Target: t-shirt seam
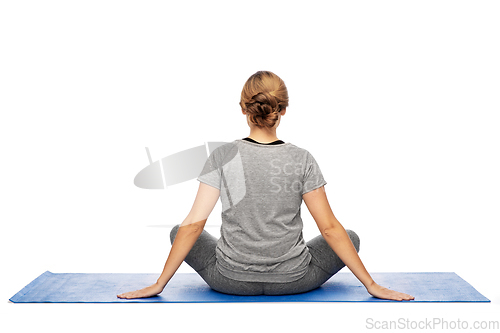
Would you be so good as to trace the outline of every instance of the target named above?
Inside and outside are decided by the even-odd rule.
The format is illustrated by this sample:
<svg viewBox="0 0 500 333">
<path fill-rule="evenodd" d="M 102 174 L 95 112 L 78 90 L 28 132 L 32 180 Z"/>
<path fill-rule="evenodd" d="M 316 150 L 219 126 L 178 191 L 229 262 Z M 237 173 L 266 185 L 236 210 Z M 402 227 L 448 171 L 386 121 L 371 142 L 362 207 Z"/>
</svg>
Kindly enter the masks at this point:
<svg viewBox="0 0 500 333">
<path fill-rule="evenodd" d="M 303 192 L 302 195 L 303 195 L 310 192 L 323 186 L 327 184 L 327 183 L 328 182 L 324 181 L 322 182 L 318 185 L 314 187 L 306 192 Z"/>
<path fill-rule="evenodd" d="M 197 180 L 210 186 L 217 188 L 219 190 L 220 190 L 222 189 L 213 183 L 211 183 L 203 179 L 200 179 L 200 177 L 198 177 Z"/>
</svg>

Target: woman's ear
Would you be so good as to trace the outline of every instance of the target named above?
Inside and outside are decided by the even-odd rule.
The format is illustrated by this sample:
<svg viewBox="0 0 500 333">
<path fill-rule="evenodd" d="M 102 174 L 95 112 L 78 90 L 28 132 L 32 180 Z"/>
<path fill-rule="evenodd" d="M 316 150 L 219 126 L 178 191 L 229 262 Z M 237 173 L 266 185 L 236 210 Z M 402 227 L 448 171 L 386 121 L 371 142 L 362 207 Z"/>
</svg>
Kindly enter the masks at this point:
<svg viewBox="0 0 500 333">
<path fill-rule="evenodd" d="M 281 116 L 285 115 L 286 111 L 286 107 L 284 108 L 280 111 L 281 115 Z"/>
</svg>

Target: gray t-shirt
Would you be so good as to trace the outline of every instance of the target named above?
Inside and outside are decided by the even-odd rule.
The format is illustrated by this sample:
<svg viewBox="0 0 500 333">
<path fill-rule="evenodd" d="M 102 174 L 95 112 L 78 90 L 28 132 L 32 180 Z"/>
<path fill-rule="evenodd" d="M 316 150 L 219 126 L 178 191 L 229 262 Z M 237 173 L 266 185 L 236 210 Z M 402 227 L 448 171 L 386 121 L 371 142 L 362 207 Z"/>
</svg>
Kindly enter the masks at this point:
<svg viewBox="0 0 500 333">
<path fill-rule="evenodd" d="M 289 143 L 265 145 L 239 139 L 216 148 L 206 161 L 198 180 L 220 190 L 222 209 L 221 237 L 218 241 L 216 251 L 217 267 L 221 274 L 234 280 L 258 282 L 289 282 L 297 280 L 305 275 L 311 256 L 304 240 L 302 232 L 303 224 L 300 214 L 302 195 L 326 184 L 319 167 L 312 155 L 306 150 Z"/>
</svg>

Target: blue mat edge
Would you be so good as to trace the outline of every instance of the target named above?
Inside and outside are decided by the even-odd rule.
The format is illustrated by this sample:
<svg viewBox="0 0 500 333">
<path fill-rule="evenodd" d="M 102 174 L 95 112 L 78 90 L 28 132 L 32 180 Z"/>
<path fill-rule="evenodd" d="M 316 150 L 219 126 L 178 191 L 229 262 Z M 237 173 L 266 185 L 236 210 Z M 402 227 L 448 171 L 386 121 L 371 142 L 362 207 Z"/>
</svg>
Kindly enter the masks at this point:
<svg viewBox="0 0 500 333">
<path fill-rule="evenodd" d="M 37 285 L 41 283 L 49 277 L 49 276 L 55 274 L 49 271 L 46 271 L 32 281 L 23 288 L 17 293 L 8 300 L 14 303 L 24 303 L 22 302 L 18 302 L 18 300 L 22 298 L 27 292 Z"/>
<path fill-rule="evenodd" d="M 256 296 L 242 296 L 234 295 L 232 301 L 231 299 L 222 301 L 203 300 L 194 302 L 192 301 L 180 301 L 164 302 L 166 301 L 151 302 L 150 300 L 155 298 L 149 298 L 147 302 L 143 299 L 131 300 L 126 300 L 126 302 L 120 302 L 112 301 L 108 302 L 70 301 L 59 301 L 55 302 L 49 301 L 31 301 L 29 302 L 19 301 L 29 290 L 46 280 L 49 276 L 57 274 L 68 274 L 66 273 L 53 273 L 49 271 L 46 271 L 29 283 L 17 293 L 8 300 L 17 304 L 26 303 L 86 303 L 93 304 L 130 303 L 258 303 L 279 302 L 284 303 L 288 302 L 295 303 L 299 302 L 306 303 L 329 303 L 324 301 L 308 300 L 300 301 L 290 300 L 290 297 L 295 295 L 273 296 L 268 296 L 264 295 Z M 469 300 L 445 301 L 438 301 L 440 300 L 429 301 L 425 300 L 421 301 L 415 300 L 402 302 L 398 301 L 379 299 L 375 299 L 371 302 L 383 302 L 414 303 L 491 303 L 491 301 L 455 272 L 376 272 L 381 274 L 388 273 L 421 274 L 437 273 L 440 274 L 453 274 L 466 283 L 482 297 L 482 300 L 468 301 Z M 338 303 L 363 303 L 362 301 L 354 300 L 352 301 L 346 300 L 340 301 L 331 301 Z M 196 274 L 194 273 L 183 273 L 186 274 Z M 82 274 L 89 274 L 87 273 L 79 273 Z M 276 300 L 280 298 L 283 300 Z M 342 273 L 346 274 L 347 272 Z M 143 273 L 135 273 L 139 274 Z"/>
<path fill-rule="evenodd" d="M 476 302 L 491 303 L 491 300 L 478 291 L 478 290 L 459 275 L 455 272 L 448 272 L 454 274 L 459 278 L 463 280 L 465 282 L 470 285 L 470 289 L 471 288 L 477 292 L 480 295 L 485 299 L 481 301 L 474 301 Z M 460 301 L 456 301 L 455 303 L 461 303 Z"/>
</svg>

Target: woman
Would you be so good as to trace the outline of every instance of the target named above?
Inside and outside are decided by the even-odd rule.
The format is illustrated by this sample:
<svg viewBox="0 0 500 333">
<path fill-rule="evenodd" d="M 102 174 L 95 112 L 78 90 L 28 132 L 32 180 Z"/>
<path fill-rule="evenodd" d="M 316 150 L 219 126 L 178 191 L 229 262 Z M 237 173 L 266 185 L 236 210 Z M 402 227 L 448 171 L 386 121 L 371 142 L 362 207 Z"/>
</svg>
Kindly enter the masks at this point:
<svg viewBox="0 0 500 333">
<path fill-rule="evenodd" d="M 220 146 L 211 153 L 198 179 L 200 184 L 192 209 L 180 226 L 174 227 L 171 233 L 172 247 L 161 275 L 155 284 L 140 290 L 124 293 L 117 296 L 125 299 L 148 297 L 161 293 L 182 262 L 186 261 L 207 283 L 213 289 L 223 293 L 239 295 L 280 295 L 301 293 L 316 289 L 346 265 L 374 297 L 396 300 L 412 300 L 412 296 L 382 287 L 372 279 L 358 256 L 359 238 L 354 232 L 344 229 L 331 210 L 324 189 L 326 183 L 313 156 L 306 150 L 280 140 L 276 137 L 276 130 L 288 104 L 288 93 L 284 82 L 272 72 L 259 71 L 248 79 L 242 91 L 240 104 L 250 129 L 249 137 Z M 303 199 L 322 234 L 306 243 L 303 238 L 300 211 Z M 220 196 L 222 207 L 221 239 L 217 240 L 203 229 L 206 221 Z"/>
</svg>

